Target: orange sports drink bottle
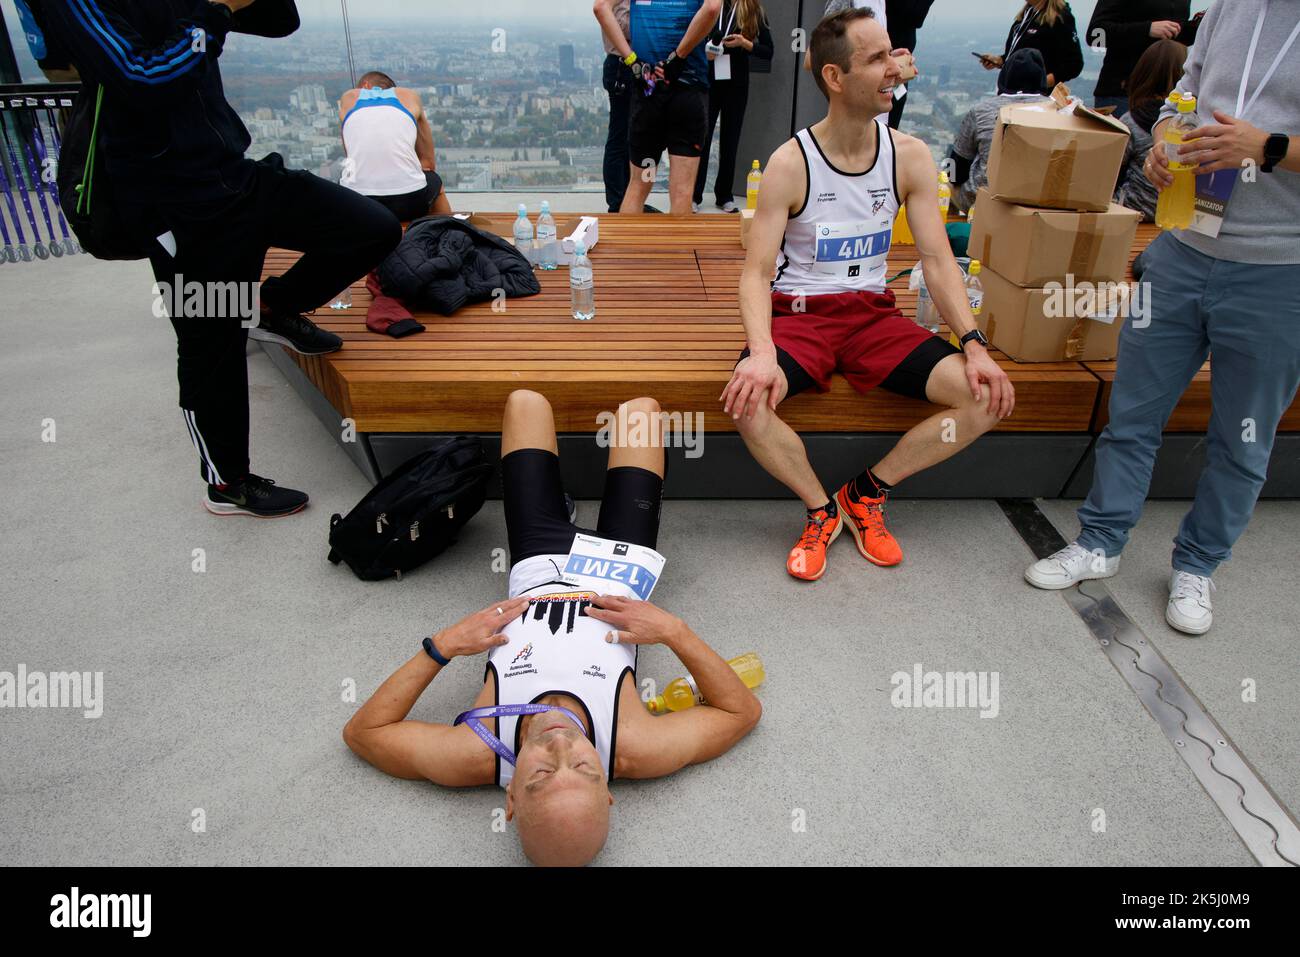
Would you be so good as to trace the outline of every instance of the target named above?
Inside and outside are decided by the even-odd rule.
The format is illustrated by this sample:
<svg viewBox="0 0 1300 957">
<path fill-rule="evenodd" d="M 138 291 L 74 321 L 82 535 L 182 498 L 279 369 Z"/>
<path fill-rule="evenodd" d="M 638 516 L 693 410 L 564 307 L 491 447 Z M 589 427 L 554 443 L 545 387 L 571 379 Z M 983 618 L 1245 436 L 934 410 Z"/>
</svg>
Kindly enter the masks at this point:
<svg viewBox="0 0 1300 957">
<path fill-rule="evenodd" d="M 1156 214 L 1156 223 L 1163 229 L 1186 229 L 1191 225 L 1195 204 L 1195 164 L 1184 161 L 1178 153 L 1178 147 L 1184 143 L 1186 134 L 1200 126 L 1196 112 L 1197 100 L 1192 94 L 1183 94 L 1178 103 L 1176 116 L 1169 121 L 1163 133 L 1163 144 L 1174 179 L 1173 184 L 1160 192 Z"/>
<path fill-rule="evenodd" d="M 662 693 L 646 702 L 649 712 L 656 715 L 683 710 L 705 702 L 696 685 L 693 678 L 689 676 L 675 679 L 665 689 Z M 730 660 L 729 664 L 748 688 L 752 689 L 760 685 L 765 679 L 765 670 L 757 653 L 751 652 Z"/>
</svg>

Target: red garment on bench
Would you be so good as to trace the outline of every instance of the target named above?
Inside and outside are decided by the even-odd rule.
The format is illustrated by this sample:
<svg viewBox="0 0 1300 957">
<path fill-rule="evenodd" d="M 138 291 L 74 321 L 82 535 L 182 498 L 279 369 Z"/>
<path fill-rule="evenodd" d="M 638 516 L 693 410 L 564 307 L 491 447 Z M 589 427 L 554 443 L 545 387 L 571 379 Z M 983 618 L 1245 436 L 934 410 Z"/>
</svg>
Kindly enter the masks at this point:
<svg viewBox="0 0 1300 957">
<path fill-rule="evenodd" d="M 373 298 L 367 312 L 366 325 L 371 331 L 397 338 L 424 331 L 425 326 L 416 321 L 407 307 L 399 300 L 384 293 L 373 272 L 366 277 L 366 287 Z"/>
</svg>

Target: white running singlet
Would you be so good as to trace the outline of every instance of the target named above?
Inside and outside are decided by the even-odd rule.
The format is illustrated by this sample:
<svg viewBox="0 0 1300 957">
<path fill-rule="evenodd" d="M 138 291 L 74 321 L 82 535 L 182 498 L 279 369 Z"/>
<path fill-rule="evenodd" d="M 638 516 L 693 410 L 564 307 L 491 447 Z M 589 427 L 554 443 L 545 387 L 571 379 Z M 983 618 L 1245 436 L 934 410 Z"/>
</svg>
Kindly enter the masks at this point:
<svg viewBox="0 0 1300 957">
<path fill-rule="evenodd" d="M 854 175 L 833 167 L 809 128 L 798 131 L 795 138 L 804 156 L 808 185 L 803 208 L 789 218 L 781 247 L 773 290 L 794 296 L 864 291 L 884 293 L 893 223 L 900 205 L 897 188 L 895 144 L 887 124 L 876 118 L 878 147 L 874 161 L 866 171 Z"/>
<path fill-rule="evenodd" d="M 532 703 L 549 694 L 564 693 L 579 700 L 579 710 L 593 732 L 593 741 L 608 779 L 613 778 L 619 694 L 625 672 L 636 673 L 637 645 L 606 642 L 605 637 L 612 627 L 584 614 L 596 594 L 558 580 L 567 555 L 540 555 L 518 562 L 510 572 L 509 597 L 525 594 L 534 599 L 521 616 L 513 620 L 501 631 L 510 641 L 491 650 L 487 667 L 496 674 L 496 704 Z M 517 754 L 519 748 L 518 717 L 498 716 L 498 738 Z M 497 783 L 504 788 L 513 776 L 514 766 L 496 756 Z M 621 593 L 616 583 L 610 582 L 608 592 Z M 638 597 L 628 589 L 625 597 Z"/>
<path fill-rule="evenodd" d="M 346 153 L 340 184 L 363 194 L 373 196 L 398 196 L 424 189 L 427 181 L 415 147 L 417 132 L 416 119 L 398 97 L 395 89 L 364 89 L 359 91 L 356 103 L 343 119 L 342 130 Z"/>
</svg>

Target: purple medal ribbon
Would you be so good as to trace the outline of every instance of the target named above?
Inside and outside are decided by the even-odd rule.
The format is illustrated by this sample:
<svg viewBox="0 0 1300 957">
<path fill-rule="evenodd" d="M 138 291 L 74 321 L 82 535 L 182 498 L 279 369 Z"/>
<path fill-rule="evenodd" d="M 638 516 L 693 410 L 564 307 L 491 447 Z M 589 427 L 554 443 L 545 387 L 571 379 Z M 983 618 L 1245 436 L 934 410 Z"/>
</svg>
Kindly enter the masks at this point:
<svg viewBox="0 0 1300 957">
<path fill-rule="evenodd" d="M 567 708 L 537 703 L 489 706 L 477 708 L 461 713 L 453 722 L 453 726 L 465 723 L 476 733 L 485 744 L 513 767 L 516 763 L 516 754 L 482 723 L 481 718 L 504 716 L 519 716 L 557 711 L 561 712 L 571 719 L 585 735 L 585 729 L 579 717 Z"/>
</svg>

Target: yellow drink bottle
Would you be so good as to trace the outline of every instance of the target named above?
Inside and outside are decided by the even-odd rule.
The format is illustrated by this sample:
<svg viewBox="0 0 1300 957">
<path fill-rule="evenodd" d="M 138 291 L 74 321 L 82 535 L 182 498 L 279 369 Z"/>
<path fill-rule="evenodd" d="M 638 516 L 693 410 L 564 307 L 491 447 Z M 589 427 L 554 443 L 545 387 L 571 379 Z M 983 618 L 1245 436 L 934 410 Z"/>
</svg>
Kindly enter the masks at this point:
<svg viewBox="0 0 1300 957">
<path fill-rule="evenodd" d="M 758 193 L 761 184 L 762 174 L 760 167 L 759 160 L 755 159 L 752 163 L 752 167 L 746 178 L 746 205 L 748 209 L 756 209 Z"/>
<path fill-rule="evenodd" d="M 1173 184 L 1160 192 L 1156 213 L 1156 223 L 1163 229 L 1184 229 L 1190 227 L 1195 207 L 1195 164 L 1186 162 L 1179 155 L 1178 148 L 1185 140 L 1186 134 L 1200 125 L 1196 112 L 1196 98 L 1191 94 L 1183 94 L 1178 104 L 1178 113 L 1166 126 L 1163 136 L 1163 143 L 1174 180 Z"/>
<path fill-rule="evenodd" d="M 666 686 L 663 693 L 647 702 L 647 708 L 651 713 L 656 715 L 683 710 L 705 702 L 696 685 L 693 678 L 689 676 L 675 679 Z M 757 653 L 751 652 L 730 660 L 729 664 L 748 688 L 752 689 L 760 685 L 765 679 L 765 671 L 761 660 Z"/>
<path fill-rule="evenodd" d="M 951 187 L 948 175 L 945 171 L 940 171 L 939 176 L 938 199 L 941 216 L 946 220 L 949 213 L 951 201 Z"/>
</svg>

